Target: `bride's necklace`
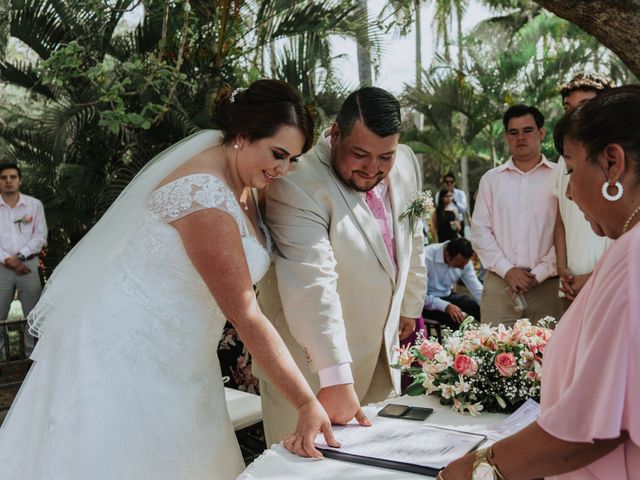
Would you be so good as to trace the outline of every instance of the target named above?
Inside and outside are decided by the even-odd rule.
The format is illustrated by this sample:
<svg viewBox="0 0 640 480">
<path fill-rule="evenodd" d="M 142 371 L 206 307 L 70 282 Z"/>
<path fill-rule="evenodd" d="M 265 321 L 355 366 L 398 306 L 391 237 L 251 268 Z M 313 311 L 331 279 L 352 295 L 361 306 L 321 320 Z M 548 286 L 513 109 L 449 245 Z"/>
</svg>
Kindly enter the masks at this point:
<svg viewBox="0 0 640 480">
<path fill-rule="evenodd" d="M 640 206 L 639 204 L 636 208 L 627 219 L 624 224 L 623 227 L 622 232 L 623 234 L 627 232 L 633 219 L 640 211 Z"/>
<path fill-rule="evenodd" d="M 247 212 L 249 208 L 248 203 L 248 199 L 251 189 L 249 186 L 244 186 L 239 196 L 233 189 L 233 194 L 237 196 L 239 205 Z M 225 145 L 223 143 L 222 147 L 226 168 L 230 168 L 229 162 L 227 154 Z M 237 162 L 237 153 L 236 155 L 236 164 Z M 232 178 L 231 174 L 229 178 Z M 230 184 L 233 185 L 232 181 Z"/>
</svg>

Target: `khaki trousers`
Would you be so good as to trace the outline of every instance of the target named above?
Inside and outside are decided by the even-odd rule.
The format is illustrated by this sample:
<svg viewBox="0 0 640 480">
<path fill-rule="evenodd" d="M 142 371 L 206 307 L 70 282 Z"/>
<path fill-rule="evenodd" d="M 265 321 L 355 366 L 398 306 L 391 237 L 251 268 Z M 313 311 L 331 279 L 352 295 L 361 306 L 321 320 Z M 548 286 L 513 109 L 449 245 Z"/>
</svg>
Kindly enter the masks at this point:
<svg viewBox="0 0 640 480">
<path fill-rule="evenodd" d="M 510 328 L 519 318 L 528 318 L 533 324 L 545 316 L 552 316 L 558 321 L 564 312 L 564 307 L 558 295 L 558 278 L 554 277 L 547 279 L 541 284 L 525 293 L 524 297 L 527 305 L 522 313 L 517 312 L 510 296 L 506 290 L 508 286 L 504 279 L 492 272 L 486 272 L 484 279 L 484 287 L 481 304 L 481 315 L 482 323 L 491 323 L 495 325 L 501 323 Z"/>
<path fill-rule="evenodd" d="M 24 262 L 31 272 L 27 274 L 19 276 L 12 270 L 0 263 L 0 320 L 6 320 L 17 288 L 19 297 L 25 319 L 38 302 L 42 289 L 38 268 L 39 264 L 39 259 L 37 256 Z M 25 347 L 27 356 L 30 355 L 34 347 L 35 341 L 34 337 L 27 332 L 25 326 Z M 2 331 L 0 331 L 0 357 L 5 356 L 4 347 L 4 336 Z"/>
<path fill-rule="evenodd" d="M 264 430 L 266 443 L 268 448 L 273 444 L 281 442 L 286 435 L 295 431 L 298 417 L 297 411 L 274 386 L 262 378 L 260 384 L 260 390 Z M 360 401 L 362 405 L 380 402 L 396 394 L 391 382 L 390 368 L 387 364 L 385 354 L 381 350 L 369 388 L 364 396 Z"/>
</svg>

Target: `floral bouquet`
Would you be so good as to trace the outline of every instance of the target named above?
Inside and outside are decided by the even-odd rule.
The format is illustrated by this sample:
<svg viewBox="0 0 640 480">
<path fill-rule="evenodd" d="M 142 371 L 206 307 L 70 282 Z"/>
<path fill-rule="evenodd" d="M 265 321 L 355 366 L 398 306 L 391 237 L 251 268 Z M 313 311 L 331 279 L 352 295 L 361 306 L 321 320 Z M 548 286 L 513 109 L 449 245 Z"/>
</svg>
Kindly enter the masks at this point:
<svg viewBox="0 0 640 480">
<path fill-rule="evenodd" d="M 494 412 L 512 412 L 530 397 L 539 401 L 543 353 L 555 325 L 553 317 L 545 317 L 534 326 L 526 319 L 518 320 L 511 329 L 501 325 L 495 327 L 485 324 L 477 324 L 470 316 L 460 326 L 458 332 L 445 329 L 442 343 L 433 338 L 427 339 L 420 335 L 415 345 L 396 349 L 399 354 L 398 363 L 391 366 L 410 374 L 414 381 L 404 392 L 409 395 L 432 394 L 438 395 L 442 404 L 451 405 L 454 410 L 464 414 L 466 410 L 472 415 L 477 415 L 483 410 Z"/>
</svg>

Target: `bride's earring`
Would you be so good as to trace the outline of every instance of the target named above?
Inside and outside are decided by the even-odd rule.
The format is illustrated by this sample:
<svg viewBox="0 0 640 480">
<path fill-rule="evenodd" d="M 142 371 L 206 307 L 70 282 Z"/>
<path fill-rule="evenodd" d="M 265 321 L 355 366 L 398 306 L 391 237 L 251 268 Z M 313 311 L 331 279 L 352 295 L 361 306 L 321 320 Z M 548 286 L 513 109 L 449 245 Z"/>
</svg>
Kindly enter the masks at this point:
<svg viewBox="0 0 640 480">
<path fill-rule="evenodd" d="M 244 187 L 241 194 L 239 198 L 239 201 L 240 205 L 245 209 L 243 210 L 248 210 L 248 205 L 247 203 L 248 197 L 250 193 L 251 188 L 247 186 L 245 187 Z"/>
</svg>

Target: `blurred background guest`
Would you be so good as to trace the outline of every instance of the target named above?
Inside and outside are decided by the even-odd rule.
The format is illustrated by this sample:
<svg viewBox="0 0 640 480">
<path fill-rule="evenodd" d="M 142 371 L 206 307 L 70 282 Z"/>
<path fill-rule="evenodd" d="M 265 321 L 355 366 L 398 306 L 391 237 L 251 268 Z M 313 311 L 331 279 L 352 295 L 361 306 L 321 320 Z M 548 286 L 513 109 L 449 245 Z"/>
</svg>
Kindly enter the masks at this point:
<svg viewBox="0 0 640 480">
<path fill-rule="evenodd" d="M 466 239 L 461 237 L 444 243 L 429 245 L 425 248 L 425 261 L 428 277 L 428 286 L 423 313 L 423 317 L 435 320 L 454 330 L 468 316 L 473 316 L 476 320 L 480 320 L 480 304 L 483 288 L 475 272 L 471 259 L 474 253 L 471 243 Z M 454 292 L 453 288 L 460 279 L 469 290 L 470 295 Z"/>
<path fill-rule="evenodd" d="M 562 304 L 567 309 L 571 302 L 583 287 L 601 256 L 611 244 L 613 240 L 598 236 L 594 233 L 578 207 L 566 194 L 570 176 L 567 171 L 564 159 L 561 155 L 558 160 L 558 167 L 554 189 L 554 193 L 558 199 L 558 211 L 554 232 L 554 243 L 556 251 L 558 272 L 560 279 L 560 285 L 559 296 L 565 299 Z M 565 112 L 570 110 L 593 98 L 599 93 L 611 88 L 611 80 L 601 75 L 593 73 L 579 73 L 561 88 L 560 92 Z"/>
<path fill-rule="evenodd" d="M 437 201 L 435 211 L 431 218 L 432 224 L 432 237 L 439 243 L 458 238 L 462 232 L 462 226 L 459 217 L 459 211 L 453 201 L 453 193 L 446 189 L 442 189 L 437 196 Z"/>
<path fill-rule="evenodd" d="M 21 169 L 14 163 L 0 164 L 0 321 L 6 320 L 16 291 L 17 290 L 25 319 L 39 300 L 42 288 L 38 269 L 39 261 L 39 254 L 46 242 L 48 233 L 43 204 L 37 199 L 19 192 L 23 179 Z M 35 339 L 31 334 L 25 331 L 24 336 L 26 356 L 30 355 L 34 347 Z M 2 347 L 8 348 L 4 341 L 4 334 L 0 331 L 0 358 L 4 357 L 6 353 Z"/>
<path fill-rule="evenodd" d="M 463 190 L 456 188 L 456 178 L 452 172 L 449 172 L 443 176 L 442 183 L 442 188 L 447 190 L 453 194 L 453 204 L 457 209 L 459 213 L 458 219 L 461 224 L 461 235 L 464 236 L 464 231 L 465 217 L 468 211 L 468 205 L 466 193 Z M 437 203 L 440 195 L 440 191 L 436 195 L 435 202 Z"/>
<path fill-rule="evenodd" d="M 481 308 L 483 322 L 513 325 L 518 318 L 527 318 L 536 321 L 548 315 L 559 318 L 563 312 L 558 293 L 558 284 L 553 236 L 558 201 L 552 193 L 557 167 L 542 154 L 541 145 L 546 133 L 543 114 L 535 107 L 521 104 L 511 106 L 503 115 L 504 137 L 512 157 L 505 163 L 488 171 L 480 180 L 477 202 L 473 214 L 472 235 L 475 249 L 484 267 L 488 270 L 484 278 L 484 287 Z"/>
</svg>

